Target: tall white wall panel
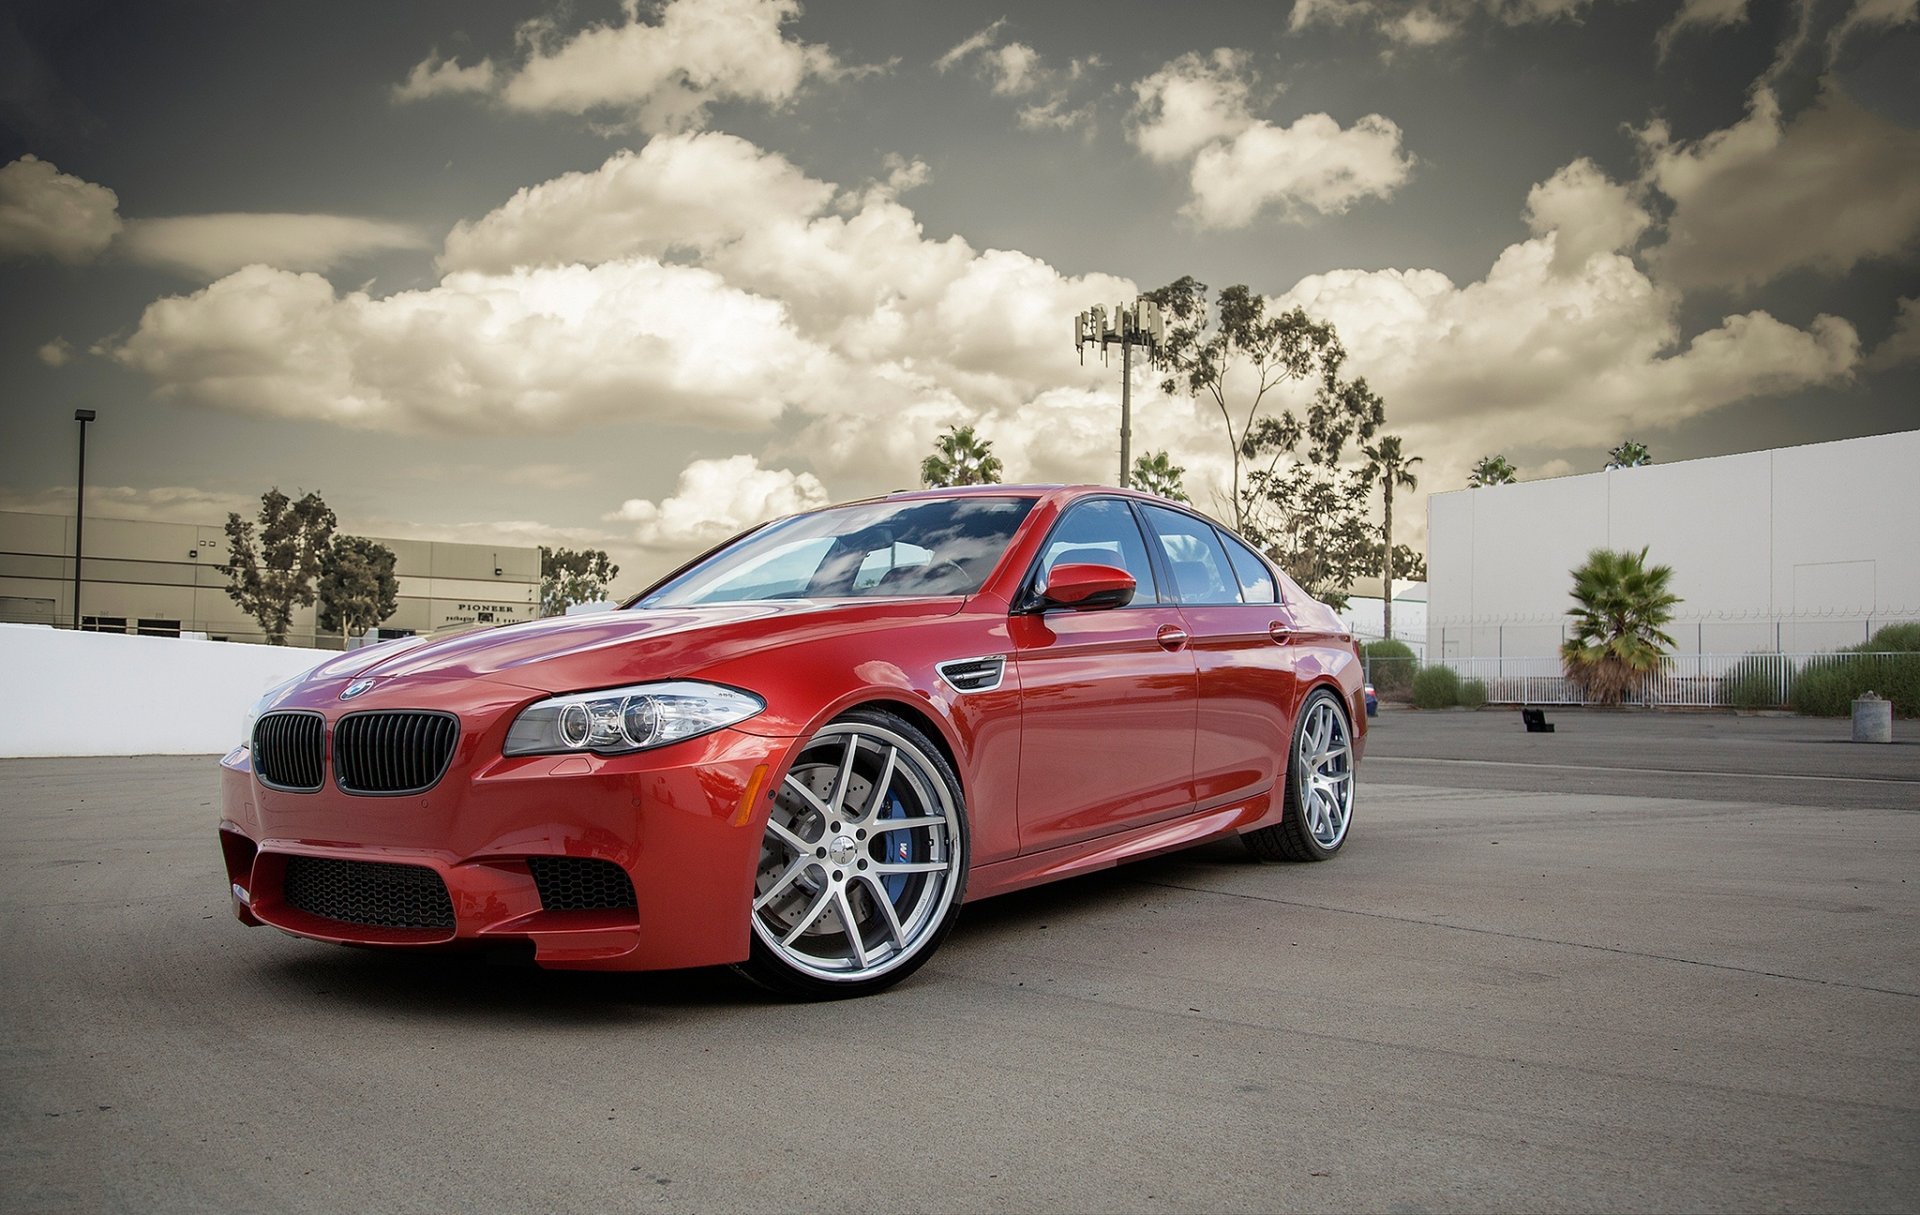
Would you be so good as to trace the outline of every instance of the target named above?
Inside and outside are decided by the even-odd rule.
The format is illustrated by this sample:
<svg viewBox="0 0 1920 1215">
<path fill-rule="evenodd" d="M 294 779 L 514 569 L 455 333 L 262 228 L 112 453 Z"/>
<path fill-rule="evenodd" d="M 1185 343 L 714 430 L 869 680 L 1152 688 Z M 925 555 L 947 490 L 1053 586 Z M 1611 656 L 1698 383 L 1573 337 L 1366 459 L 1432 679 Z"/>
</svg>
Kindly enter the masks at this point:
<svg viewBox="0 0 1920 1215">
<path fill-rule="evenodd" d="M 1649 549 L 1649 560 L 1674 567 L 1674 589 L 1683 599 L 1671 629 L 1679 652 L 1814 651 L 1860 642 L 1881 625 L 1920 617 L 1920 431 L 1432 495 L 1429 499 L 1429 653 L 1437 657 L 1546 656 L 1558 652 L 1573 570 L 1592 548 Z"/>
</svg>

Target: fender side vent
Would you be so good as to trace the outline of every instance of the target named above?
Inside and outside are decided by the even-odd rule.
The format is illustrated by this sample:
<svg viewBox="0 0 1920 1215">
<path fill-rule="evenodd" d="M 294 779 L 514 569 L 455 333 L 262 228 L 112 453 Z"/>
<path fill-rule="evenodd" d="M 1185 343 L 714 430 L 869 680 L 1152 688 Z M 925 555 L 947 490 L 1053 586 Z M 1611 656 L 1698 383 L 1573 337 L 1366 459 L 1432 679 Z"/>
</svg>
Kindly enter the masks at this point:
<svg viewBox="0 0 1920 1215">
<path fill-rule="evenodd" d="M 1004 676 L 1005 658 L 1001 656 L 983 657 L 948 661 L 937 665 L 937 669 L 943 679 L 956 690 L 965 693 L 990 691 L 999 688 Z"/>
</svg>

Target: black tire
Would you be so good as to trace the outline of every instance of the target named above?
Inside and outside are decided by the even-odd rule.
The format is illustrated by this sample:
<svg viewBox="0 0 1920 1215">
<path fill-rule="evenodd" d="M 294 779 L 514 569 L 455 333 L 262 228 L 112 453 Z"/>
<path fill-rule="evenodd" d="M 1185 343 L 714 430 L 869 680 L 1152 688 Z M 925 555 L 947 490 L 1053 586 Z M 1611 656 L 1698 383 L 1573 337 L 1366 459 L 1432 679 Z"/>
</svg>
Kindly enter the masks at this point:
<svg viewBox="0 0 1920 1215">
<path fill-rule="evenodd" d="M 965 891 L 970 845 L 962 787 L 940 748 L 916 725 L 889 711 L 855 708 L 821 730 L 804 748 L 775 799 L 756 874 L 750 958 L 734 969 L 756 984 L 786 998 L 825 1000 L 874 994 L 910 976 L 935 952 L 956 921 Z M 898 817 L 893 810 L 928 826 L 885 831 L 872 826 Z M 881 873 L 889 864 L 921 867 L 918 873 Z M 880 856 L 882 835 L 900 860 Z M 830 956 L 836 936 L 843 944 L 844 957 Z M 788 841 L 798 838 L 811 851 L 803 852 Z M 822 953 L 809 952 L 808 942 L 819 941 Z M 843 782 L 837 766 L 850 759 Z M 811 798 L 794 786 L 812 788 Z M 874 789 L 884 774 L 887 787 Z M 826 793 L 817 787 L 825 773 Z"/>
<path fill-rule="evenodd" d="M 1350 829 L 1356 772 L 1351 750 L 1351 721 L 1342 698 L 1325 686 L 1315 688 L 1301 703 L 1288 747 L 1282 819 L 1278 823 L 1243 834 L 1242 838 L 1252 853 L 1262 861 L 1311 862 L 1329 860 L 1344 846 Z M 1326 826 L 1327 820 L 1310 821 L 1308 809 L 1311 775 L 1308 765 L 1302 761 L 1303 739 L 1310 723 L 1329 710 L 1338 724 L 1345 747 L 1345 811 L 1336 833 Z"/>
</svg>

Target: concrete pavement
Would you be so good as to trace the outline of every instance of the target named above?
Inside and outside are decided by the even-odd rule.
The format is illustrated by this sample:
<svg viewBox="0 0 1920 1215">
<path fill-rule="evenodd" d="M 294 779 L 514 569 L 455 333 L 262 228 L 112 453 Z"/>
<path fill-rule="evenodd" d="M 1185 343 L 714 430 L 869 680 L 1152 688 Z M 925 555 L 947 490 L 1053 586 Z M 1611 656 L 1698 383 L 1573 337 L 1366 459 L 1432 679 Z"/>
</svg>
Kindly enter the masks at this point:
<svg viewBox="0 0 1920 1215">
<path fill-rule="evenodd" d="M 1620 714 L 1533 747 L 1507 714 L 1389 714 L 1379 719 L 1350 846 L 1329 865 L 1258 866 L 1232 841 L 967 908 L 952 939 L 918 977 L 878 999 L 808 1007 L 769 1003 L 716 974 L 570 975 L 322 947 L 231 920 L 214 840 L 212 759 L 0 761 L 0 1204 L 10 1210 L 883 1210 L 1914 1210 L 1920 1189 L 1920 746 L 1835 755 L 1820 772 L 1875 781 L 1773 781 L 1832 743 L 1792 741 L 1826 722 Z M 1651 777 L 1633 764 L 1708 775 Z"/>
</svg>

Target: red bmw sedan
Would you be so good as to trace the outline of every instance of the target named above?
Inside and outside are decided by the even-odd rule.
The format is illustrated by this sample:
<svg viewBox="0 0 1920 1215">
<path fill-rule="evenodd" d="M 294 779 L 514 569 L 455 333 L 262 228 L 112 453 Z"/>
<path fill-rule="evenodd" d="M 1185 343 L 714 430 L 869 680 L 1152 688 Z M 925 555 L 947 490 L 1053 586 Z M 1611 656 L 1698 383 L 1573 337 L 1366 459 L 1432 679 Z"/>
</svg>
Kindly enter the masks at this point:
<svg viewBox="0 0 1920 1215">
<path fill-rule="evenodd" d="M 325 941 L 410 949 L 515 942 L 549 968 L 646 969 L 732 964 L 763 985 L 802 998 L 870 993 L 910 975 L 941 943 L 962 903 L 1237 833 L 1263 859 L 1324 860 L 1347 839 L 1367 722 L 1356 646 L 1335 617 L 1232 533 L 1172 502 L 1109 488 L 992 486 L 899 494 L 780 519 L 723 544 L 610 613 L 550 619 L 440 639 L 410 639 L 345 654 L 263 697 L 246 741 L 223 760 L 220 839 L 238 919 Z"/>
</svg>

